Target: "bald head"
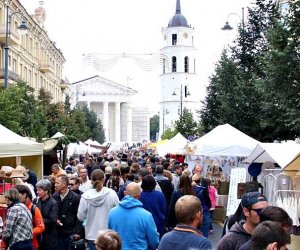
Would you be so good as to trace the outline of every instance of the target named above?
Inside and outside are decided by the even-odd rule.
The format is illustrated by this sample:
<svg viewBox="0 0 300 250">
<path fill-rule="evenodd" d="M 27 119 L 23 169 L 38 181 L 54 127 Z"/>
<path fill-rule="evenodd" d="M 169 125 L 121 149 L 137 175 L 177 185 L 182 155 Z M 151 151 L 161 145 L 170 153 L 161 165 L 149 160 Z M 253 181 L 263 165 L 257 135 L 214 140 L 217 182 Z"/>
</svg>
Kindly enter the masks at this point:
<svg viewBox="0 0 300 250">
<path fill-rule="evenodd" d="M 132 182 L 128 184 L 126 188 L 125 194 L 128 195 L 129 195 L 136 199 L 139 199 L 141 191 L 141 188 L 139 184 L 134 182 Z"/>
</svg>

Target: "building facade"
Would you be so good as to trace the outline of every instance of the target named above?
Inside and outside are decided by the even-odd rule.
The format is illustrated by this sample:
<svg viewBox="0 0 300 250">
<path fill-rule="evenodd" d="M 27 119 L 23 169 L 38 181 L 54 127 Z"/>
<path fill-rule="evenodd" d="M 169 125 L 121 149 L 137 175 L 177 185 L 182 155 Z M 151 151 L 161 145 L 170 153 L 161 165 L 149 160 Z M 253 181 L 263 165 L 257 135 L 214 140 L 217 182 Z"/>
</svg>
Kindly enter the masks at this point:
<svg viewBox="0 0 300 250">
<path fill-rule="evenodd" d="M 197 50 L 194 45 L 195 31 L 188 23 L 185 17 L 181 13 L 181 9 L 180 0 L 177 0 L 175 15 L 171 17 L 167 27 L 162 29 L 162 33 L 164 40 L 164 46 L 160 51 L 163 56 L 162 71 L 160 77 L 161 94 L 160 109 L 160 119 L 159 138 L 166 129 L 173 127 L 175 121 L 179 119 L 185 107 L 186 108 L 191 111 L 195 119 L 197 118 L 196 110 L 200 110 L 200 83 L 196 72 L 197 60 Z"/>
<path fill-rule="evenodd" d="M 96 113 L 98 118 L 102 121 L 105 137 L 107 142 L 141 142 L 145 139 L 148 140 L 150 132 L 150 114 L 147 108 L 135 107 L 132 104 L 134 95 L 138 92 L 130 88 L 96 75 L 96 76 L 73 83 L 70 87 L 71 97 L 71 102 L 73 107 L 77 106 L 82 107 L 85 105 Z"/>
<path fill-rule="evenodd" d="M 62 79 L 62 72 L 65 59 L 60 49 L 56 47 L 55 42 L 51 41 L 44 28 L 46 13 L 43 7 L 43 1 L 40 1 L 40 5 L 35 11 L 34 15 L 29 15 L 25 9 L 18 0 L 0 1 L 0 88 L 4 86 L 4 80 L 5 54 L 4 50 L 5 46 L 6 30 L 7 19 L 9 22 L 9 28 L 8 45 L 9 49 L 8 62 L 9 73 L 8 74 L 8 87 L 14 84 L 19 80 L 23 80 L 34 89 L 36 97 L 42 87 L 51 94 L 55 103 L 63 101 L 64 97 L 64 92 L 68 85 Z M 26 21 L 29 28 L 28 33 L 22 37 L 19 33 L 18 28 L 22 20 Z M 8 5 L 9 15 L 6 14 Z"/>
</svg>

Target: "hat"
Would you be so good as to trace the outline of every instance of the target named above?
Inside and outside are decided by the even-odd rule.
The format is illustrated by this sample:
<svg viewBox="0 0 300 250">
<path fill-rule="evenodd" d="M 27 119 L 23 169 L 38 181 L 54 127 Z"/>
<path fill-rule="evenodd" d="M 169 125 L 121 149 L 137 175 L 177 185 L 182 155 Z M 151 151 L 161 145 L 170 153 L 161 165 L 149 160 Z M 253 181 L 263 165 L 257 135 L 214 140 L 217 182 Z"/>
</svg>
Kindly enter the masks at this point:
<svg viewBox="0 0 300 250">
<path fill-rule="evenodd" d="M 2 166 L 1 168 L 1 172 L 3 176 L 3 171 L 5 176 L 7 178 L 9 178 L 12 173 L 13 167 L 9 166 Z"/>
<path fill-rule="evenodd" d="M 24 178 L 24 180 L 28 180 L 29 178 L 29 174 L 27 172 L 25 167 L 21 165 L 19 165 L 14 169 L 22 170 L 23 175 L 25 176 L 21 178 Z"/>
<path fill-rule="evenodd" d="M 10 178 L 24 178 L 25 177 L 22 170 L 18 169 L 13 169 L 11 174 Z"/>
<path fill-rule="evenodd" d="M 260 175 L 260 174 L 262 170 L 262 164 L 260 163 L 251 163 L 248 168 L 248 172 L 252 177 L 256 177 L 256 176 Z"/>
<path fill-rule="evenodd" d="M 242 196 L 241 204 L 243 208 L 247 208 L 250 207 L 255 204 L 262 201 L 267 201 L 265 197 L 259 192 L 248 192 Z"/>
</svg>

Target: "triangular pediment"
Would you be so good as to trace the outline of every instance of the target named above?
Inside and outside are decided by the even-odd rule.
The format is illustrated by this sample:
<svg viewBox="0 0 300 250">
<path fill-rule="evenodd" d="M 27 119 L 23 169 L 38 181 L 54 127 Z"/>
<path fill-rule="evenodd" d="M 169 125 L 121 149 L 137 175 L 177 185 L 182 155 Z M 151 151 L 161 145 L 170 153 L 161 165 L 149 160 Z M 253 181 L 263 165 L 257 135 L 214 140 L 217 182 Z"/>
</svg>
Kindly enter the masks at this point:
<svg viewBox="0 0 300 250">
<path fill-rule="evenodd" d="M 115 95 L 133 95 L 137 93 L 137 91 L 123 85 L 107 79 L 99 76 L 95 76 L 75 83 L 72 85 L 80 85 L 85 90 L 86 94 L 96 94 Z"/>
</svg>

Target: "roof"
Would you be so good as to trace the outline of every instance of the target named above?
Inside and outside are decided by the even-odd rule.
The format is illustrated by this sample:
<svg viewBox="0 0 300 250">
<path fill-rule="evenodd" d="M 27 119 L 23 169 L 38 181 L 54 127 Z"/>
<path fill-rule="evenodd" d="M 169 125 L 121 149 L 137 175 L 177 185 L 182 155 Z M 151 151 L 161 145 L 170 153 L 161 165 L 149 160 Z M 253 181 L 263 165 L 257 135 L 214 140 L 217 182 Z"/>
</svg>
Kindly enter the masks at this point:
<svg viewBox="0 0 300 250">
<path fill-rule="evenodd" d="M 188 27 L 187 20 L 181 13 L 181 9 L 180 0 L 177 0 L 176 5 L 176 11 L 174 16 L 169 20 L 168 27 Z"/>
</svg>

